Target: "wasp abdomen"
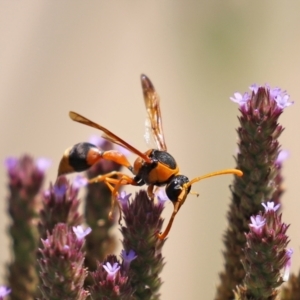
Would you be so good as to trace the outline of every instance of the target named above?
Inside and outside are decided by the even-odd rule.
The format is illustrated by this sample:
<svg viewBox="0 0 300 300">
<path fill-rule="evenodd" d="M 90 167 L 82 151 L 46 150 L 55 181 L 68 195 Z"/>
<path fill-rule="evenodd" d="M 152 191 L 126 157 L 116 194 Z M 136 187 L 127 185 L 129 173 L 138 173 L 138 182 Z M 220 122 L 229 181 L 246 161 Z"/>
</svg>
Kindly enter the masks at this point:
<svg viewBox="0 0 300 300">
<path fill-rule="evenodd" d="M 94 145 L 89 143 L 79 143 L 72 147 L 69 154 L 69 163 L 73 168 L 76 172 L 84 171 L 100 160 L 102 156 L 102 152 Z"/>
<path fill-rule="evenodd" d="M 71 148 L 67 149 L 64 154 L 62 159 L 61 159 L 58 171 L 58 176 L 61 175 L 74 172 L 79 172 L 84 171 L 88 169 L 102 158 L 102 152 L 95 145 L 88 143 L 78 143 Z"/>
</svg>

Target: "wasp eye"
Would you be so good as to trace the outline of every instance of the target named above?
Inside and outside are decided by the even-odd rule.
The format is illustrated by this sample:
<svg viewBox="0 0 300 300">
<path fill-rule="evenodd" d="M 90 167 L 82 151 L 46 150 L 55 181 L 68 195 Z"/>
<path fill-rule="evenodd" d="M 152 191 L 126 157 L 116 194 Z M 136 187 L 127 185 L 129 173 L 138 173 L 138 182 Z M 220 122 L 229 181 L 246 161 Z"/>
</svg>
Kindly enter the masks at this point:
<svg viewBox="0 0 300 300">
<path fill-rule="evenodd" d="M 168 197 L 172 202 L 176 202 L 182 190 L 183 185 L 189 182 L 189 180 L 186 176 L 182 175 L 177 175 L 172 178 L 170 182 L 166 187 L 166 193 Z M 187 195 L 190 192 L 191 188 L 191 186 L 189 186 L 187 191 Z"/>
</svg>

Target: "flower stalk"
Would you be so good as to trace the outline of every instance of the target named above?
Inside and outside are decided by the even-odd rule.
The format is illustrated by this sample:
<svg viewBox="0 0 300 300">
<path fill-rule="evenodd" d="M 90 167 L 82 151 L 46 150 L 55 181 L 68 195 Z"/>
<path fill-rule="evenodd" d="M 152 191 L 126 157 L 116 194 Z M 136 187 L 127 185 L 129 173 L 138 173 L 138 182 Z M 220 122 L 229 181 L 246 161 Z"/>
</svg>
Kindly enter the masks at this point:
<svg viewBox="0 0 300 300">
<path fill-rule="evenodd" d="M 162 241 L 157 238 L 157 235 L 161 230 L 163 222 L 161 215 L 164 207 L 164 203 L 160 201 L 156 203 L 148 198 L 147 194 L 143 189 L 137 193 L 131 203 L 129 200 L 129 195 L 121 194 L 120 201 L 122 208 L 125 225 L 121 227 L 121 232 L 123 236 L 123 243 L 124 251 L 129 254 L 132 249 L 137 257 L 131 262 L 129 273 L 131 286 L 135 290 L 134 295 L 136 299 L 147 300 L 152 300 L 159 299 L 159 289 L 162 285 L 162 281 L 159 275 L 164 266 L 164 260 L 161 253 L 165 240 Z"/>
<path fill-rule="evenodd" d="M 289 101 L 289 97 L 285 92 L 278 88 L 271 89 L 269 86 L 263 86 L 251 85 L 251 93 L 235 93 L 231 100 L 239 104 L 239 108 L 241 115 L 239 117 L 240 126 L 237 130 L 239 138 L 238 146 L 239 150 L 236 158 L 237 166 L 244 174 L 242 177 L 236 177 L 231 188 L 232 195 L 232 199 L 227 216 L 228 220 L 228 228 L 225 233 L 224 238 L 225 249 L 224 253 L 225 263 L 225 269 L 220 275 L 221 282 L 218 287 L 215 300 L 231 300 L 234 296 L 233 291 L 237 285 L 241 285 L 246 274 L 241 261 L 245 260 L 245 254 L 243 250 L 246 246 L 247 241 L 244 233 L 249 231 L 248 224 L 251 216 L 257 216 L 261 206 L 261 202 L 273 198 L 276 203 L 280 203 L 280 197 L 282 194 L 282 188 L 281 186 L 282 178 L 280 174 L 281 165 L 278 161 L 280 150 L 278 139 L 283 130 L 282 126 L 278 124 L 278 120 L 284 109 L 293 103 Z"/>
<path fill-rule="evenodd" d="M 39 219 L 38 214 L 41 204 L 41 196 L 40 192 L 44 179 L 46 170 L 50 164 L 48 160 L 44 159 L 39 159 L 35 160 L 28 155 L 24 155 L 20 159 L 14 158 L 7 158 L 6 165 L 9 181 L 8 211 L 11 217 L 11 224 L 9 228 L 9 232 L 12 239 L 12 249 L 13 257 L 12 261 L 8 266 L 8 281 L 11 288 L 11 299 L 16 300 L 20 299 L 33 300 L 37 289 L 38 277 L 36 266 L 36 253 L 38 245 L 39 236 L 37 228 L 37 224 Z"/>
</svg>

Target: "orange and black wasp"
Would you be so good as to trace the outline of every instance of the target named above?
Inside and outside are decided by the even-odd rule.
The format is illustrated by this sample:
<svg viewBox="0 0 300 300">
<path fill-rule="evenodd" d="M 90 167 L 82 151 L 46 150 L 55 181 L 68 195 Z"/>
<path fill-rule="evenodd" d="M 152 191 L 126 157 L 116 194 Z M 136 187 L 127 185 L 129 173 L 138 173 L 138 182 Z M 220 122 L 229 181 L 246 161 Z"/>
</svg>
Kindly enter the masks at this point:
<svg viewBox="0 0 300 300">
<path fill-rule="evenodd" d="M 127 168 L 133 173 L 133 177 L 121 172 L 114 171 L 89 180 L 89 183 L 104 182 L 112 192 L 112 204 L 110 216 L 116 204 L 120 208 L 119 202 L 116 200 L 120 187 L 124 185 L 133 185 L 137 186 L 148 185 L 147 191 L 148 195 L 152 200 L 154 197 L 154 188 L 165 186 L 165 192 L 174 205 L 173 212 L 166 228 L 163 233 L 158 234 L 158 239 L 164 239 L 168 235 L 175 217 L 180 208 L 185 201 L 188 194 L 190 193 L 192 184 L 209 177 L 226 174 L 234 174 L 238 176 L 242 176 L 242 171 L 235 169 L 228 169 L 207 174 L 190 180 L 184 175 L 180 174 L 178 166 L 173 156 L 167 152 L 167 148 L 163 132 L 159 97 L 151 81 L 145 75 L 141 75 L 141 80 L 145 104 L 149 119 L 150 131 L 157 147 L 156 149 L 150 149 L 143 153 L 104 127 L 74 112 L 69 113 L 70 118 L 75 121 L 97 129 L 103 132 L 103 138 L 113 143 L 121 146 L 138 156 L 133 165 L 130 164 L 125 155 L 118 151 L 114 150 L 103 151 L 89 143 L 80 143 L 66 150 L 59 166 L 58 172 L 58 176 L 63 174 L 84 171 L 102 159 L 111 160 Z"/>
</svg>

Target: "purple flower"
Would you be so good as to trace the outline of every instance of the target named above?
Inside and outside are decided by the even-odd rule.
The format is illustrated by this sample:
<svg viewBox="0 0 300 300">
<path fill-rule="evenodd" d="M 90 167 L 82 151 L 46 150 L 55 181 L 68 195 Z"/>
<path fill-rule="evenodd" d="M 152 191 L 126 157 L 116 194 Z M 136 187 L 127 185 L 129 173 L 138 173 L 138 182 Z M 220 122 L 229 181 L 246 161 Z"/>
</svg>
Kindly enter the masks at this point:
<svg viewBox="0 0 300 300">
<path fill-rule="evenodd" d="M 278 107 L 281 109 L 283 109 L 293 104 L 295 102 L 289 102 L 289 98 L 290 98 L 288 94 L 286 94 L 286 91 L 282 91 L 279 87 L 271 88 L 267 83 L 264 87 L 264 88 L 269 91 L 270 98 L 271 98 L 276 102 Z M 242 95 L 241 93 L 237 92 L 235 92 L 233 97 L 229 97 L 233 102 L 238 103 L 241 107 L 245 104 L 250 100 L 251 96 L 247 92 Z M 260 86 L 256 84 L 252 84 L 249 88 L 255 96 L 257 94 L 260 87 Z"/>
<path fill-rule="evenodd" d="M 280 206 L 280 204 L 276 204 L 278 205 L 274 206 L 275 205 L 274 202 L 267 202 L 267 204 L 263 203 L 261 204 L 264 206 L 265 210 L 265 212 L 271 211 L 275 211 L 274 212 L 278 210 Z"/>
<path fill-rule="evenodd" d="M 16 166 L 18 162 L 17 158 L 13 157 L 9 157 L 5 159 L 4 163 L 8 171 L 11 171 Z"/>
<path fill-rule="evenodd" d="M 49 168 L 51 164 L 51 160 L 50 160 L 46 158 L 37 158 L 35 162 L 36 166 L 40 172 L 44 172 Z"/>
<path fill-rule="evenodd" d="M 249 88 L 254 94 L 256 94 L 258 90 L 259 86 L 255 83 L 256 84 L 252 84 Z"/>
<path fill-rule="evenodd" d="M 119 271 L 120 267 L 118 263 L 117 262 L 112 265 L 108 262 L 107 263 L 103 265 L 103 267 L 106 271 L 108 273 L 107 278 L 109 280 L 114 280 L 117 272 Z"/>
<path fill-rule="evenodd" d="M 169 199 L 166 194 L 165 189 L 166 188 L 158 188 L 157 190 L 156 188 L 155 194 L 157 198 L 159 203 L 164 204 L 168 199 L 169 201 Z"/>
<path fill-rule="evenodd" d="M 137 257 L 136 253 L 132 250 L 129 251 L 127 255 L 127 252 L 124 250 L 121 251 L 121 256 L 123 260 L 124 269 L 127 271 L 128 271 L 130 263 Z"/>
<path fill-rule="evenodd" d="M 278 96 L 273 99 L 276 101 L 278 107 L 282 109 L 283 109 L 293 104 L 295 102 L 288 102 L 289 100 L 289 95 L 285 94 L 282 95 L 276 95 Z"/>
<path fill-rule="evenodd" d="M 289 151 L 285 150 L 281 150 L 279 153 L 275 162 L 276 163 L 281 165 L 290 155 Z"/>
<path fill-rule="evenodd" d="M 284 273 L 282 277 L 283 281 L 288 281 L 290 273 L 291 263 L 291 257 L 293 253 L 293 251 L 291 248 L 286 250 L 286 258 L 288 259 L 285 265 L 284 269 Z"/>
<path fill-rule="evenodd" d="M 78 189 L 82 187 L 87 185 L 88 183 L 88 179 L 82 176 L 82 175 L 78 175 L 74 178 L 73 183 L 74 184 L 72 184 L 74 188 Z"/>
<path fill-rule="evenodd" d="M 3 300 L 5 296 L 7 296 L 10 292 L 11 294 L 11 289 L 5 286 L 0 286 L 0 300 Z"/>
<path fill-rule="evenodd" d="M 67 190 L 67 185 L 63 184 L 59 185 L 55 185 L 53 189 L 56 197 L 59 198 L 61 198 L 66 194 Z"/>
<path fill-rule="evenodd" d="M 241 93 L 236 92 L 235 94 L 234 92 L 234 97 L 230 97 L 230 98 L 233 102 L 237 103 L 241 106 L 248 102 L 250 98 L 248 93 L 247 92 L 242 95 Z"/>
<path fill-rule="evenodd" d="M 80 225 L 76 226 L 74 226 L 72 227 L 73 231 L 77 237 L 78 240 L 81 240 L 86 236 L 92 231 L 90 227 L 88 227 L 84 230 L 82 226 Z"/>
<path fill-rule="evenodd" d="M 256 215 L 255 217 L 253 216 L 251 216 L 251 223 L 249 225 L 255 233 L 260 234 L 262 232 L 262 228 L 266 223 L 266 219 L 260 215 Z"/>
<path fill-rule="evenodd" d="M 268 86 L 267 87 L 270 91 L 270 96 L 275 99 L 276 97 L 282 93 L 282 90 L 278 87 L 276 87 L 272 89 Z"/>
<path fill-rule="evenodd" d="M 125 191 L 121 191 L 121 192 L 117 198 L 120 203 L 122 207 L 124 206 L 128 207 L 127 206 L 129 202 L 129 198 L 131 197 L 131 193 L 129 194 L 128 195 Z"/>
</svg>

